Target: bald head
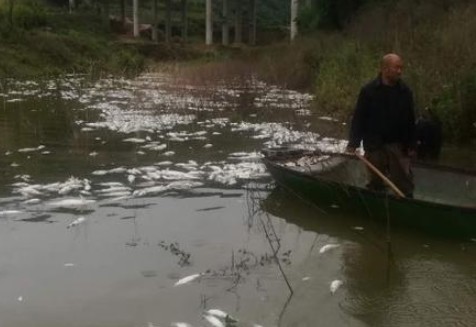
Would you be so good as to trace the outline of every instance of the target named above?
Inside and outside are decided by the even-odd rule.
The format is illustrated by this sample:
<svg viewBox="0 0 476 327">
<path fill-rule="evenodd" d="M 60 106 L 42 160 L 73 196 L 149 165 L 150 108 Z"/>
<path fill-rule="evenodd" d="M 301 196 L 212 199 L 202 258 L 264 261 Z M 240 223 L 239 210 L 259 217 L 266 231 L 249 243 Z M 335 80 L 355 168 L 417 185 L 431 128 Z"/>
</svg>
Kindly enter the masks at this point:
<svg viewBox="0 0 476 327">
<path fill-rule="evenodd" d="M 389 85 L 394 85 L 398 82 L 402 75 L 404 66 L 403 61 L 399 55 L 392 53 L 384 55 L 381 61 L 381 65 L 380 70 L 382 78 L 382 83 Z"/>
</svg>

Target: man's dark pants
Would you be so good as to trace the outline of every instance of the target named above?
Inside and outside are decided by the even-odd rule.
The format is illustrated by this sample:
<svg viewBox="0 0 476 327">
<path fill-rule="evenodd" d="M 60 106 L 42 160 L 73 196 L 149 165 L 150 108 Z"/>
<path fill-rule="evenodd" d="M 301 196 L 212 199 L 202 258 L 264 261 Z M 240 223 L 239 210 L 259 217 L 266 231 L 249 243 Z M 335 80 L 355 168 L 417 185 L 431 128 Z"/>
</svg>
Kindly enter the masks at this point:
<svg viewBox="0 0 476 327">
<path fill-rule="evenodd" d="M 366 151 L 365 156 L 371 163 L 385 175 L 408 197 L 413 197 L 414 184 L 412 174 L 410 168 L 410 159 L 407 154 L 403 151 L 401 144 L 393 143 L 391 144 L 386 144 L 378 149 L 370 151 Z M 385 182 L 377 175 L 373 172 L 369 170 L 369 181 L 368 188 L 377 191 L 383 191 L 386 187 Z"/>
</svg>

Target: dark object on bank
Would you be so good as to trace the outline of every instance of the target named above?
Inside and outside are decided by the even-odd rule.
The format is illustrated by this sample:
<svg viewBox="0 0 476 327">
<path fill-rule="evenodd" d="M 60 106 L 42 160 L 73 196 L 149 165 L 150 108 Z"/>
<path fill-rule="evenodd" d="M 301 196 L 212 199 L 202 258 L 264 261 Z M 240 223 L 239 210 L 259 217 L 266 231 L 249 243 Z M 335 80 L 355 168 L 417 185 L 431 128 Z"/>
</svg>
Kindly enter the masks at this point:
<svg viewBox="0 0 476 327">
<path fill-rule="evenodd" d="M 416 125 L 417 153 L 418 159 L 423 160 L 437 160 L 440 155 L 443 139 L 442 124 L 440 120 L 435 113 L 430 110 L 431 109 L 426 109 L 421 117 L 417 120 Z"/>
</svg>

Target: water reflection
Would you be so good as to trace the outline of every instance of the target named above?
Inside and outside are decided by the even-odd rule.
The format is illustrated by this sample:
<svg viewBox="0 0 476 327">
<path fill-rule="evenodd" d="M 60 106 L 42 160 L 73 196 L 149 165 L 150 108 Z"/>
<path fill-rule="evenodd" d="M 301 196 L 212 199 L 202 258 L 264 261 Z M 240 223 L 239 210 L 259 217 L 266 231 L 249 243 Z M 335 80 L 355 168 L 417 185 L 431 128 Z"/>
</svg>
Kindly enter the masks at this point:
<svg viewBox="0 0 476 327">
<path fill-rule="evenodd" d="M 473 277 L 476 271 L 476 266 L 471 259 L 476 252 L 476 244 L 469 242 L 450 241 L 419 234 L 412 234 L 404 230 L 394 230 L 391 236 L 392 252 L 385 251 L 386 227 L 374 225 L 371 220 L 361 220 L 356 216 L 340 215 L 338 213 L 324 214 L 280 189 L 275 189 L 264 202 L 264 208 L 273 214 L 316 234 L 316 241 L 323 237 L 329 237 L 343 245 L 340 255 L 340 270 L 335 272 L 336 276 L 341 276 L 345 284 L 345 297 L 339 298 L 339 307 L 347 314 L 357 319 L 366 325 L 377 326 L 427 325 L 436 326 L 460 325 L 469 326 L 476 317 L 476 311 L 468 301 L 476 296 L 476 284 Z M 301 297 L 312 298 L 313 289 L 308 287 L 297 292 L 297 303 L 303 304 Z M 317 262 L 324 259 L 314 257 L 315 263 L 311 255 L 307 264 L 317 270 L 326 271 L 322 264 Z M 360 231 L 351 228 L 357 224 L 365 228 Z M 297 306 L 296 310 L 302 314 L 302 308 Z M 467 299 L 462 301 L 457 298 Z"/>
</svg>

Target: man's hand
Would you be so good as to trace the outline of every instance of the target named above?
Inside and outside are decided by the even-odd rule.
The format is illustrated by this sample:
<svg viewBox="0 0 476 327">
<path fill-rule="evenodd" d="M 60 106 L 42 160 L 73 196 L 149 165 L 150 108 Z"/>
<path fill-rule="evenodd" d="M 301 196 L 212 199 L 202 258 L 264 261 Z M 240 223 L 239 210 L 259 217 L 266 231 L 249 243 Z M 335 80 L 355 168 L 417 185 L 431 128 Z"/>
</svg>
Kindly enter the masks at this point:
<svg viewBox="0 0 476 327">
<path fill-rule="evenodd" d="M 417 151 L 414 149 L 409 149 L 407 153 L 408 157 L 411 159 L 416 159 L 417 155 Z"/>
<path fill-rule="evenodd" d="M 357 148 L 352 147 L 348 146 L 347 146 L 345 150 L 345 153 L 353 155 L 355 155 Z"/>
</svg>

